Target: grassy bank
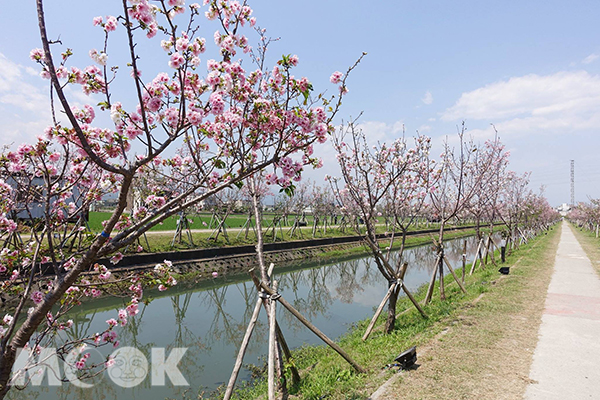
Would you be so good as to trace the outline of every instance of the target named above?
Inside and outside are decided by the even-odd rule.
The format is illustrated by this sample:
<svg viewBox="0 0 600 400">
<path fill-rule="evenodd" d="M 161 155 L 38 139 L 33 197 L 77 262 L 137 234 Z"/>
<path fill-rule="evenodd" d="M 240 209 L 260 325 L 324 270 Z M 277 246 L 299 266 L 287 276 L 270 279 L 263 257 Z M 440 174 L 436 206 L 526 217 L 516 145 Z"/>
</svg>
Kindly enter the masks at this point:
<svg viewBox="0 0 600 400">
<path fill-rule="evenodd" d="M 389 398 L 418 398 L 478 398 L 474 389 L 485 369 L 482 364 L 495 359 L 497 364 L 507 364 L 507 356 L 515 360 L 516 354 L 506 355 L 507 349 L 502 343 L 506 335 L 515 341 L 521 336 L 535 344 L 536 324 L 522 319 L 517 328 L 513 317 L 516 313 L 521 318 L 540 318 L 558 236 L 555 227 L 550 233 L 532 240 L 508 258 L 507 265 L 513 265 L 510 275 L 502 278 L 494 267 L 478 271 L 466 280 L 467 294 L 463 294 L 447 276 L 446 301 L 440 301 L 436 290 L 433 302 L 425 308 L 430 318 L 424 320 L 414 309 L 400 317 L 392 334 L 384 335 L 378 330 L 366 343 L 360 339 L 369 321 L 361 321 L 338 342 L 357 362 L 368 370 L 368 374 L 359 375 L 334 352 L 322 346 L 299 348 L 294 353 L 294 364 L 301 370 L 302 382 L 296 387 L 290 388 L 290 393 L 298 399 L 365 399 L 393 374 L 381 369 L 402 351 L 414 345 L 419 346 L 421 368 L 404 374 Z M 237 393 L 240 399 L 262 398 L 266 392 L 266 384 L 259 379 L 254 386 L 244 388 Z M 423 347 L 435 347 L 439 342 L 451 345 L 448 353 L 462 356 L 460 362 L 433 350 L 423 355 Z M 398 303 L 398 310 L 410 307 L 406 298 Z M 528 370 L 529 352 L 521 362 L 525 367 L 516 370 Z M 422 300 L 426 288 L 421 288 L 415 296 Z M 501 376 L 492 376 L 492 380 L 504 380 Z M 482 300 L 477 299 L 482 293 L 486 293 Z M 419 389 L 411 392 L 411 386 Z M 482 356 L 477 349 L 483 349 Z M 470 335 L 464 334 L 469 329 Z M 484 351 L 491 348 L 495 351 Z"/>
<path fill-rule="evenodd" d="M 189 214 L 187 217 L 191 229 L 204 229 L 215 228 L 218 222 L 213 219 L 212 213 L 200 213 L 198 214 Z M 90 212 L 89 217 L 89 227 L 93 232 L 98 233 L 102 231 L 102 222 L 109 219 L 112 213 L 108 212 Z M 163 222 L 150 229 L 152 231 L 168 231 L 176 229 L 180 218 L 177 214 L 169 217 Z M 226 220 L 226 224 L 227 228 L 239 228 L 243 227 L 247 219 L 247 215 L 241 214 L 230 214 Z M 264 222 L 267 226 L 271 224 L 275 215 L 271 213 L 265 213 L 264 218 Z M 306 220 L 308 224 L 313 224 L 313 219 L 312 215 L 307 215 Z M 295 217 L 288 217 L 288 221 L 293 224 Z"/>
<path fill-rule="evenodd" d="M 323 253 L 320 257 L 329 258 L 337 258 L 347 256 L 351 257 L 370 254 L 370 250 L 364 245 L 359 245 L 352 248 L 341 250 L 334 250 Z M 433 244 L 432 237 L 437 238 L 437 235 L 427 234 L 420 234 L 422 235 L 408 236 L 405 243 L 405 247 L 412 247 L 429 244 Z M 459 238 L 472 236 L 476 233 L 475 229 L 464 229 L 466 230 L 454 231 L 446 231 L 444 234 L 445 240 L 450 240 Z M 397 237 L 392 246 L 392 250 L 399 250 L 401 246 L 401 238 Z M 382 251 L 387 250 L 390 241 L 382 240 L 379 244 Z M 484 228 L 479 230 L 483 233 L 489 232 L 489 228 Z"/>
<path fill-rule="evenodd" d="M 219 222 L 213 218 L 213 213 L 199 213 L 197 214 L 188 214 L 187 217 L 189 225 L 191 229 L 214 229 Z M 97 233 L 102 232 L 102 222 L 109 219 L 112 213 L 108 212 L 97 211 L 95 212 L 90 212 L 88 224 L 92 232 Z M 176 229 L 180 218 L 177 214 L 164 219 L 164 221 L 150 229 L 150 231 L 170 231 Z M 248 214 L 231 213 L 226 219 L 226 228 L 241 228 L 245 226 Z M 275 217 L 281 217 L 277 214 L 267 212 L 263 214 L 263 222 L 264 228 L 272 225 Z M 285 224 L 283 219 L 280 220 L 282 227 L 288 229 L 294 224 L 296 216 L 290 214 L 287 218 L 287 224 Z M 308 214 L 303 218 L 307 224 L 306 228 L 310 230 L 314 222 L 313 215 Z M 421 222 L 419 225 L 420 229 L 429 225 L 437 225 L 433 223 L 425 224 Z M 328 224 L 331 224 L 329 217 Z M 323 225 L 321 220 L 320 225 Z"/>
<path fill-rule="evenodd" d="M 217 235 L 214 231 L 216 224 L 212 219 L 212 214 L 188 215 L 191 239 L 190 243 L 188 232 L 184 230 L 180 238 L 173 240 L 178 224 L 179 216 L 171 216 L 162 223 L 150 229 L 145 236 L 139 238 L 136 245 L 127 250 L 134 253 L 138 244 L 144 248 L 144 252 L 163 252 L 189 249 L 194 248 L 206 248 L 255 244 L 256 238 L 253 229 L 249 230 L 247 237 L 245 229 L 241 229 L 245 224 L 247 216 L 240 214 L 231 214 L 226 221 L 227 238 L 222 231 Z M 342 230 L 337 226 L 328 226 L 326 231 L 322 223 L 318 225 L 313 236 L 313 218 L 310 214 L 306 218 L 308 226 L 297 228 L 292 237 L 291 226 L 277 225 L 275 230 L 271 227 L 275 214 L 264 214 L 263 230 L 265 243 L 347 236 L 355 234 L 354 230 L 349 226 Z M 109 218 L 110 212 L 90 212 L 89 227 L 92 233 L 96 234 L 102 231 L 102 222 Z M 409 231 L 438 228 L 438 223 L 412 225 Z M 377 227 L 377 233 L 385 233 L 387 228 L 383 224 Z M 293 225 L 294 217 L 288 217 L 288 222 Z"/>
<path fill-rule="evenodd" d="M 577 239 L 587 255 L 598 274 L 600 274 L 600 238 L 597 238 L 595 232 L 593 232 L 583 228 L 579 228 L 574 225 L 569 223 Z"/>
</svg>

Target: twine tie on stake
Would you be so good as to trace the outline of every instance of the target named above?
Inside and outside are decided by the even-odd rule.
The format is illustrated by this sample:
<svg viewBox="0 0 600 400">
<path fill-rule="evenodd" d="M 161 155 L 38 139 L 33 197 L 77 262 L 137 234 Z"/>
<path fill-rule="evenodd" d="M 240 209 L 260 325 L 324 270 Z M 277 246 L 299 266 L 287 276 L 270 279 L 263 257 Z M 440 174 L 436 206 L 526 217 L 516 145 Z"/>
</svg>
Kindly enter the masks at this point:
<svg viewBox="0 0 600 400">
<path fill-rule="evenodd" d="M 278 300 L 281 296 L 281 294 L 277 292 L 271 295 L 267 295 L 268 298 L 273 301 Z"/>
</svg>

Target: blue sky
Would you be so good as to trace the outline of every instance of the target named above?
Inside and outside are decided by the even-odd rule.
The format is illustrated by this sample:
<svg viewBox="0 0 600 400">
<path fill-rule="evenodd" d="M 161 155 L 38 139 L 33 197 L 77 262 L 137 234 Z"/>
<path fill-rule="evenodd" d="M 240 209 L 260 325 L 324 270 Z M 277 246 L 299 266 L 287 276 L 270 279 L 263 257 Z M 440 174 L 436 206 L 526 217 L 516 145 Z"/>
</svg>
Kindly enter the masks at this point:
<svg viewBox="0 0 600 400">
<path fill-rule="evenodd" d="M 576 201 L 600 197 L 600 167 L 598 163 L 600 116 L 600 35 L 597 18 L 600 13 L 600 1 L 379 1 L 370 2 L 306 0 L 296 2 L 250 1 L 258 22 L 272 36 L 282 38 L 271 47 L 271 57 L 292 53 L 300 57 L 298 74 L 307 76 L 318 90 L 333 90 L 328 78 L 334 70 L 344 71 L 363 51 L 369 53 L 350 78 L 349 92 L 340 115 L 346 120 L 363 112 L 360 122 L 365 132 L 374 140 L 394 139 L 404 127 L 409 136 L 417 130 L 432 137 L 438 147 L 446 135 L 454 135 L 462 119 L 477 142 L 492 136 L 491 123 L 498 129 L 501 138 L 511 152 L 511 169 L 521 172 L 532 171 L 532 187 L 546 186 L 546 194 L 551 204 L 557 205 L 570 199 L 570 160 L 575 159 Z M 0 119 L 0 144 L 19 143 L 40 134 L 47 122 L 47 82 L 38 77 L 36 65 L 28 59 L 30 49 L 40 47 L 34 1 L 5 3 L 0 19 Z M 102 36 L 91 25 L 92 16 L 117 13 L 119 1 L 91 2 L 54 0 L 46 2 L 49 30 L 55 39 L 59 34 L 64 44 L 82 55 L 80 66 L 88 65 L 87 52 L 92 47 L 100 48 Z M 329 146 L 319 149 L 325 160 L 325 169 L 307 175 L 320 182 L 324 173 L 335 174 Z M 210 41 L 215 28 L 211 25 L 203 35 Z M 81 102 L 86 101 L 83 95 L 71 93 Z"/>
</svg>

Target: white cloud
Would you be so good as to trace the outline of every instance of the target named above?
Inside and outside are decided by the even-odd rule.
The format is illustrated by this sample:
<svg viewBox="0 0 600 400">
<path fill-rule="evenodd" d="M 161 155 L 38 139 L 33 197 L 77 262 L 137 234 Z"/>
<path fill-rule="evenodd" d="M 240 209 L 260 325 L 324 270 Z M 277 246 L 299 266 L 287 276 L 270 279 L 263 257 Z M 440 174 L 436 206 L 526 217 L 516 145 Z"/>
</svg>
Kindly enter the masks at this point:
<svg viewBox="0 0 600 400">
<path fill-rule="evenodd" d="M 538 132 L 549 133 L 564 133 L 595 128 L 600 122 L 600 75 L 591 75 L 585 71 L 561 72 L 551 75 L 541 76 L 533 74 L 520 77 L 513 77 L 506 81 L 496 82 L 470 92 L 463 93 L 455 104 L 442 113 L 442 121 L 456 121 L 461 119 L 494 122 L 499 130 L 505 134 L 534 133 Z"/>
<path fill-rule="evenodd" d="M 600 55 L 596 54 L 590 54 L 590 55 L 583 59 L 582 62 L 584 64 L 589 64 L 595 61 L 596 59 L 600 58 Z"/>
<path fill-rule="evenodd" d="M 433 97 L 430 91 L 427 91 L 424 96 L 421 100 L 424 104 L 429 105 L 433 103 Z"/>
<path fill-rule="evenodd" d="M 404 124 L 401 120 L 390 124 L 378 121 L 367 121 L 358 124 L 358 128 L 362 130 L 369 142 L 374 144 L 378 141 L 384 141 L 397 138 L 401 135 L 404 129 Z"/>
<path fill-rule="evenodd" d="M 432 130 L 431 126 L 427 125 L 422 125 L 417 129 L 419 132 L 419 133 L 423 134 Z"/>
<path fill-rule="evenodd" d="M 0 144 L 20 143 L 26 141 L 32 142 L 34 137 L 42 134 L 45 127 L 50 123 L 49 102 L 46 92 L 42 89 L 44 82 L 40 80 L 39 75 L 33 71 L 31 67 L 24 67 L 12 61 L 0 53 L 0 118 L 2 122 Z M 30 83 L 34 81 L 37 85 Z"/>
</svg>

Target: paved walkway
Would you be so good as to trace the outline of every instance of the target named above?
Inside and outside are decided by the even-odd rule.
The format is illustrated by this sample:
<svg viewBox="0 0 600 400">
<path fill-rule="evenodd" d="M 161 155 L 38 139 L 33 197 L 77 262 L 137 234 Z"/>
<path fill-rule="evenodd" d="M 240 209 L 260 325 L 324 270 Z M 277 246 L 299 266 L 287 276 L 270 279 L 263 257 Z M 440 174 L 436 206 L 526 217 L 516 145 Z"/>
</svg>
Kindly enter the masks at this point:
<svg viewBox="0 0 600 400">
<path fill-rule="evenodd" d="M 600 279 L 594 270 L 590 261 L 576 239 L 568 223 L 563 223 L 561 236 L 555 261 L 555 268 L 549 287 L 539 333 L 539 341 L 536 347 L 529 376 L 534 382 L 527 387 L 525 399 L 542 399 L 546 400 L 561 399 L 600 399 Z"/>
</svg>

